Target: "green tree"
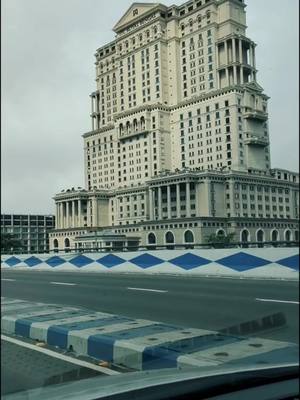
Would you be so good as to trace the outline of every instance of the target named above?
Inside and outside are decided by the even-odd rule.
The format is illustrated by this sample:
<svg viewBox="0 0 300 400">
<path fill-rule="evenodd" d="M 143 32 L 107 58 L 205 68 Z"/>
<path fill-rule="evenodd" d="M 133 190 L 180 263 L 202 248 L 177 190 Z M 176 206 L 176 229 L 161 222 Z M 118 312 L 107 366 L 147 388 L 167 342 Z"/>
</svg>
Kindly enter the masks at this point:
<svg viewBox="0 0 300 400">
<path fill-rule="evenodd" d="M 9 252 L 22 249 L 22 245 L 20 240 L 16 238 L 16 236 L 10 233 L 2 233 L 1 231 L 1 252 Z"/>
<path fill-rule="evenodd" d="M 226 235 L 221 231 L 217 234 L 213 233 L 206 238 L 206 242 L 210 244 L 214 247 L 222 247 L 222 245 L 227 245 L 233 243 L 235 238 L 235 233 L 230 233 Z"/>
</svg>

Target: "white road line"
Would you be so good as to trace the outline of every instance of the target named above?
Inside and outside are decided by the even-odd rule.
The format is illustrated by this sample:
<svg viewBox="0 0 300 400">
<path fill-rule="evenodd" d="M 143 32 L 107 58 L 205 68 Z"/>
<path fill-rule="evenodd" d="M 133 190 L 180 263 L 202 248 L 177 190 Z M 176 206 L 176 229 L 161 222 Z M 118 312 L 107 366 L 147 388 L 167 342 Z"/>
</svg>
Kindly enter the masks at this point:
<svg viewBox="0 0 300 400">
<path fill-rule="evenodd" d="M 77 284 L 73 283 L 57 282 L 50 282 L 50 284 L 59 285 L 74 286 L 78 285 Z"/>
<path fill-rule="evenodd" d="M 166 290 L 159 290 L 153 289 L 139 288 L 131 287 L 127 287 L 128 290 L 143 291 L 156 292 L 161 293 L 165 293 L 169 291 Z"/>
<path fill-rule="evenodd" d="M 15 279 L 1 278 L 2 281 L 16 281 L 16 279 Z"/>
<path fill-rule="evenodd" d="M 104 367 L 98 366 L 88 362 L 76 359 L 72 357 L 64 355 L 48 349 L 42 348 L 32 344 L 15 339 L 5 335 L 1 334 L 1 340 L 2 340 L 24 347 L 36 351 L 40 352 L 47 355 L 79 366 L 84 367 L 98 371 L 107 375 L 118 375 L 121 373 Z"/>
<path fill-rule="evenodd" d="M 299 304 L 299 302 L 297 301 L 282 300 L 272 299 L 257 298 L 254 300 L 265 302 L 269 302 L 286 303 L 295 304 Z"/>
</svg>

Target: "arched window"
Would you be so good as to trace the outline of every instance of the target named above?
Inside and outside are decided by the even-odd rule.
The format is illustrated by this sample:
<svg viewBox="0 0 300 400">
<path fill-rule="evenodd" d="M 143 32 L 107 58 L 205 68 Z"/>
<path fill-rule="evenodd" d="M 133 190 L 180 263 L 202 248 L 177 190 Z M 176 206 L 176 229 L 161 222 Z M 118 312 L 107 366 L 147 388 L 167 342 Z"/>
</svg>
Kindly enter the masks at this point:
<svg viewBox="0 0 300 400">
<path fill-rule="evenodd" d="M 188 230 L 184 233 L 184 242 L 187 243 L 194 243 L 194 235 L 192 231 Z"/>
<path fill-rule="evenodd" d="M 241 231 L 241 242 L 243 243 L 242 247 L 248 247 L 247 241 L 248 243 L 249 241 L 249 231 L 246 229 L 245 229 Z"/>
<path fill-rule="evenodd" d="M 241 241 L 244 242 L 248 242 L 249 240 L 249 234 L 248 230 L 244 229 L 241 233 Z"/>
<path fill-rule="evenodd" d="M 130 132 L 130 123 L 128 120 L 126 123 L 126 133 L 129 134 Z"/>
<path fill-rule="evenodd" d="M 264 242 L 264 231 L 261 229 L 259 229 L 256 234 L 256 241 L 260 243 Z M 260 244 L 257 246 L 262 247 L 262 245 Z"/>
<path fill-rule="evenodd" d="M 153 29 L 154 36 L 155 35 L 157 35 L 158 31 L 158 29 L 156 25 Z"/>
<path fill-rule="evenodd" d="M 64 242 L 65 248 L 65 252 L 71 251 L 70 250 L 70 240 L 67 238 L 65 238 Z"/>
<path fill-rule="evenodd" d="M 194 247 L 193 242 L 194 244 L 194 235 L 192 231 L 188 230 L 184 233 L 184 243 L 186 244 L 185 248 L 188 249 L 193 249 Z"/>
<path fill-rule="evenodd" d="M 166 243 L 174 243 L 174 236 L 172 232 L 168 231 L 165 236 L 166 240 Z"/>
<path fill-rule="evenodd" d="M 142 42 L 143 40 L 143 35 L 141 34 L 139 34 L 139 41 Z"/>
<path fill-rule="evenodd" d="M 151 232 L 150 234 L 149 232 L 148 239 L 148 244 L 156 244 L 156 238 L 155 234 Z"/>
<path fill-rule="evenodd" d="M 223 231 L 223 229 L 219 229 L 216 233 L 218 237 L 221 237 L 219 238 L 224 237 L 226 236 L 224 229 Z"/>
<path fill-rule="evenodd" d="M 123 124 L 120 124 L 119 127 L 119 133 L 121 137 L 123 134 L 124 129 Z"/>
<path fill-rule="evenodd" d="M 144 131 L 145 129 L 145 118 L 142 116 L 140 120 L 141 126 L 141 130 Z"/>
<path fill-rule="evenodd" d="M 165 235 L 165 240 L 166 244 L 170 244 L 174 244 L 174 236 L 172 232 L 168 231 Z M 174 245 L 168 245 L 167 248 L 168 249 L 174 249 Z"/>
<path fill-rule="evenodd" d="M 54 251 L 57 252 L 58 250 L 58 240 L 56 239 L 54 239 L 53 242 Z"/>
<path fill-rule="evenodd" d="M 291 231 L 290 230 L 286 230 L 285 233 L 285 241 L 289 242 L 290 240 L 291 242 Z"/>
<path fill-rule="evenodd" d="M 274 242 L 278 241 L 278 236 L 279 238 L 278 232 L 277 230 L 273 230 L 271 236 L 271 241 Z"/>
<path fill-rule="evenodd" d="M 257 242 L 263 242 L 264 240 L 264 231 L 261 229 L 260 228 L 257 232 L 256 237 Z"/>
<path fill-rule="evenodd" d="M 134 132 L 137 132 L 138 128 L 138 124 L 137 119 L 134 119 L 133 122 L 133 126 Z"/>
</svg>

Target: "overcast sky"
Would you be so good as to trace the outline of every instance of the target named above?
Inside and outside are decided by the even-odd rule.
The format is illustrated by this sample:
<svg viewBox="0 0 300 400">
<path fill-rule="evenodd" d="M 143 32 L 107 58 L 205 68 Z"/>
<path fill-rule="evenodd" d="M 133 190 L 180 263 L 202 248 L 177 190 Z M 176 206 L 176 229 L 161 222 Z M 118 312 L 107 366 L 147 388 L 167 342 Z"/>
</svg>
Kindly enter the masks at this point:
<svg viewBox="0 0 300 400">
<path fill-rule="evenodd" d="M 53 195 L 65 188 L 84 186 L 83 161 L 83 143 L 82 134 L 90 130 L 90 93 L 95 90 L 94 54 L 96 49 L 114 38 L 112 28 L 133 2 L 129 0 L 115 0 L 109 2 L 105 0 L 1 0 L 2 12 L 2 86 L 1 99 L 2 143 L 1 166 L 2 186 L 1 195 L 2 213 L 36 213 L 45 214 L 54 213 Z M 298 171 L 298 117 L 298 73 L 299 69 L 298 18 L 299 0 L 247 0 L 247 35 L 257 43 L 256 56 L 259 83 L 270 97 L 269 107 L 272 166 Z M 183 1 L 167 0 L 163 4 L 169 5 Z"/>
</svg>

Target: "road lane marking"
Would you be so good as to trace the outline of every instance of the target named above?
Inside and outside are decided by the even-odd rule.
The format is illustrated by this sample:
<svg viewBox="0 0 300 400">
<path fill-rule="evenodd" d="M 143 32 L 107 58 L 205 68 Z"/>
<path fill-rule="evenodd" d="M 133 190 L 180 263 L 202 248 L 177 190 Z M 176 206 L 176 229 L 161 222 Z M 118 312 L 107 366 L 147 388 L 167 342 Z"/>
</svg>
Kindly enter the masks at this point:
<svg viewBox="0 0 300 400">
<path fill-rule="evenodd" d="M 16 281 L 16 279 L 15 279 L 1 278 L 2 281 Z"/>
<path fill-rule="evenodd" d="M 169 291 L 166 290 L 159 290 L 155 289 L 139 288 L 131 287 L 127 287 L 128 290 L 143 291 L 156 292 L 161 293 L 165 293 Z"/>
<path fill-rule="evenodd" d="M 272 299 L 256 298 L 257 301 L 268 302 L 286 303 L 295 304 L 299 304 L 299 302 L 297 301 L 282 300 Z"/>
<path fill-rule="evenodd" d="M 50 282 L 50 284 L 59 285 L 74 286 L 78 285 L 77 284 L 73 283 L 57 282 Z"/>
<path fill-rule="evenodd" d="M 69 356 L 64 355 L 48 349 L 42 348 L 36 345 L 35 345 L 1 334 L 1 340 L 3 340 L 23 347 L 32 350 L 37 351 L 46 355 L 65 361 L 79 366 L 98 371 L 107 375 L 119 375 L 120 372 L 96 365 L 85 361 L 79 360 Z"/>
</svg>

